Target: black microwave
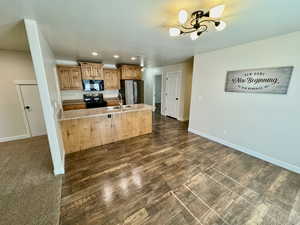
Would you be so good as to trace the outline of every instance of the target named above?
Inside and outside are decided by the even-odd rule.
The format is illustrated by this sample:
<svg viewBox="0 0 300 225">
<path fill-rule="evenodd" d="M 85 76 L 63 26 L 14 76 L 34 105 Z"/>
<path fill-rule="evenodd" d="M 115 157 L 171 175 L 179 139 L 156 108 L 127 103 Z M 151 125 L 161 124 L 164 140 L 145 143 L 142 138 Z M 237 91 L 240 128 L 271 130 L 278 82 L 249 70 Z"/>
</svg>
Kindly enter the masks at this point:
<svg viewBox="0 0 300 225">
<path fill-rule="evenodd" d="M 104 89 L 104 81 L 102 80 L 85 80 L 81 81 L 83 82 L 83 90 L 86 91 L 103 91 Z"/>
</svg>

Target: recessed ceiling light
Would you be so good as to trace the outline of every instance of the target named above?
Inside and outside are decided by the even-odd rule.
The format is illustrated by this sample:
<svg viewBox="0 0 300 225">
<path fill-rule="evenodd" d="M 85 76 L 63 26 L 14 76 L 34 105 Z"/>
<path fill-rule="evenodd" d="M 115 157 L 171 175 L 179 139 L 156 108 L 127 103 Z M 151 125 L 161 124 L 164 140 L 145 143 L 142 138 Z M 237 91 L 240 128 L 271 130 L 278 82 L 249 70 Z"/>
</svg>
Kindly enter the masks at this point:
<svg viewBox="0 0 300 225">
<path fill-rule="evenodd" d="M 93 57 L 94 56 L 98 56 L 99 54 L 96 52 L 92 52 Z"/>
<path fill-rule="evenodd" d="M 121 56 L 118 55 L 117 54 L 113 55 L 114 58 L 117 59 Z"/>
<path fill-rule="evenodd" d="M 137 59 L 136 57 L 131 57 L 132 62 L 133 61 Z"/>
</svg>

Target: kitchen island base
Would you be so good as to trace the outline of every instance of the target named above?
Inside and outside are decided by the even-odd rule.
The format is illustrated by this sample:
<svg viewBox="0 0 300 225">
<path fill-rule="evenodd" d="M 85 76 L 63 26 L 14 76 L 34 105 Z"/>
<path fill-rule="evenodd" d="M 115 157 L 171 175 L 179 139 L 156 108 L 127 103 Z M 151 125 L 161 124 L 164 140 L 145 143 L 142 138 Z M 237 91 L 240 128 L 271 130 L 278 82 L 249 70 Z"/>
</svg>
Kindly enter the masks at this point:
<svg viewBox="0 0 300 225">
<path fill-rule="evenodd" d="M 152 111 L 150 107 L 145 109 L 141 108 L 135 111 L 124 111 L 101 114 L 94 116 L 61 120 L 61 126 L 65 152 L 66 154 L 81 151 L 90 148 L 138 136 L 148 134 L 152 132 Z"/>
</svg>

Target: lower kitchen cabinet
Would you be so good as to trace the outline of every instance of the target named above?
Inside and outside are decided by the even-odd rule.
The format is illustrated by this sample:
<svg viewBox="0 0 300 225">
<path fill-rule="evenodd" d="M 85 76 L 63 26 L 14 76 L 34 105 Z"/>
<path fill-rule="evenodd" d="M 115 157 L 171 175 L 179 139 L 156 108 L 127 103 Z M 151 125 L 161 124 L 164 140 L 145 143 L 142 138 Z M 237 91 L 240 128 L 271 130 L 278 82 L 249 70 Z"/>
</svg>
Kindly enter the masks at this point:
<svg viewBox="0 0 300 225">
<path fill-rule="evenodd" d="M 61 121 L 62 137 L 63 135 L 64 146 L 66 154 L 83 150 L 90 148 L 126 139 L 137 136 L 147 134 L 152 132 L 152 112 L 149 110 L 145 110 L 141 111 L 137 111 L 129 112 L 131 111 L 102 115 L 98 115 L 94 117 L 83 118 L 66 120 Z"/>
<path fill-rule="evenodd" d="M 80 103 L 82 104 L 73 104 L 63 105 L 63 110 L 66 111 L 71 110 L 86 109 L 86 104 L 84 103 Z"/>
</svg>

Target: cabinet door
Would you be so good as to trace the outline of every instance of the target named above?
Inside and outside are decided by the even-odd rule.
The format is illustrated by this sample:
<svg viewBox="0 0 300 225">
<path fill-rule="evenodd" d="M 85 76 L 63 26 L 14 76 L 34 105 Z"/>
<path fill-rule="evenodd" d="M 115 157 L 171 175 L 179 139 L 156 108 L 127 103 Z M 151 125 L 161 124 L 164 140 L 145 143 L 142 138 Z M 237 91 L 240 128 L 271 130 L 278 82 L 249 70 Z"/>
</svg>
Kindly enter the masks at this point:
<svg viewBox="0 0 300 225">
<path fill-rule="evenodd" d="M 104 69 L 104 84 L 105 90 L 113 90 L 120 89 L 120 79 L 119 70 L 113 69 Z"/>
<path fill-rule="evenodd" d="M 82 85 L 81 72 L 80 67 L 75 67 L 77 68 L 72 68 L 70 74 L 70 88 L 73 90 L 81 90 L 83 89 Z"/>
<path fill-rule="evenodd" d="M 82 75 L 82 79 L 84 80 L 88 80 L 92 79 L 91 74 L 92 73 L 91 68 L 88 64 L 89 63 L 80 62 L 80 64 Z"/>
<path fill-rule="evenodd" d="M 65 152 L 66 154 L 74 152 L 80 151 L 80 144 L 81 140 L 80 139 L 81 135 L 80 130 L 78 126 L 78 121 L 80 120 L 63 120 L 65 121 L 61 121 L 61 127 L 62 135 L 64 146 Z"/>
<path fill-rule="evenodd" d="M 89 147 L 93 147 L 110 143 L 113 141 L 112 132 L 112 115 L 105 115 L 101 116 L 98 116 L 93 118 L 89 118 L 90 121 L 89 126 L 87 133 L 85 131 L 86 137 L 86 141 L 83 142 L 87 143 L 89 142 Z M 86 146 L 85 148 L 82 149 L 86 149 Z"/>
<path fill-rule="evenodd" d="M 112 138 L 112 142 L 114 142 L 119 141 L 124 139 L 123 137 L 122 122 L 123 114 L 121 113 L 117 113 L 119 114 L 113 114 L 112 117 L 112 121 L 111 119 L 112 124 L 111 129 Z"/>
<path fill-rule="evenodd" d="M 85 80 L 103 80 L 103 64 L 99 63 L 98 63 L 80 62 L 81 69 L 82 73 L 82 78 Z"/>
<path fill-rule="evenodd" d="M 141 80 L 141 67 L 137 65 L 122 65 L 121 68 L 121 79 L 124 80 Z"/>
<path fill-rule="evenodd" d="M 80 67 L 76 66 L 58 66 L 58 74 L 60 86 L 61 91 L 62 90 L 82 90 L 82 86 L 81 73 Z"/>
<path fill-rule="evenodd" d="M 103 64 L 94 64 L 93 66 L 94 74 L 95 76 L 94 75 L 95 80 L 104 80 L 103 68 Z"/>
<path fill-rule="evenodd" d="M 70 70 L 64 67 L 58 67 L 58 75 L 60 87 L 61 90 L 69 90 L 70 86 Z"/>
<path fill-rule="evenodd" d="M 142 78 L 141 68 L 138 66 L 135 68 L 135 79 L 137 80 L 141 80 Z"/>
</svg>

